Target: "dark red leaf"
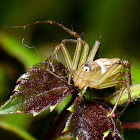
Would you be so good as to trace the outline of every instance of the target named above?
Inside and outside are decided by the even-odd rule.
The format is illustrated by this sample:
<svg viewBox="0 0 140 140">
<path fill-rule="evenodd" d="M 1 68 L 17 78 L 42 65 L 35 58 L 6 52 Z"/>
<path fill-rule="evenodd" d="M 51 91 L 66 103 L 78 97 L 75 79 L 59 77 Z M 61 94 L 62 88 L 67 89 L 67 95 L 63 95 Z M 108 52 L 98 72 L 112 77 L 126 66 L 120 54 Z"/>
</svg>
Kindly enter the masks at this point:
<svg viewBox="0 0 140 140">
<path fill-rule="evenodd" d="M 112 111 L 110 107 L 109 107 L 104 103 L 100 100 L 82 100 L 84 101 L 77 102 L 75 108 L 74 112 L 71 115 L 69 119 L 66 124 L 65 130 L 63 131 L 68 130 L 72 136 L 74 135 L 78 140 L 100 140 L 122 140 L 122 138 L 117 128 L 119 122 L 119 127 L 121 126 L 119 121 L 117 121 L 117 125 L 114 117 L 112 117 L 107 120 L 108 117 L 106 116 Z"/>
<path fill-rule="evenodd" d="M 55 60 L 50 62 L 45 61 L 34 65 L 32 68 L 28 69 L 27 73 L 24 74 L 16 81 L 20 83 L 15 87 L 15 94 L 11 96 L 9 100 L 0 109 L 0 114 L 19 113 L 33 113 L 34 116 L 37 115 L 43 111 L 47 108 L 51 106 L 55 106 L 67 97 L 67 95 L 77 93 L 77 88 L 71 85 L 68 85 L 67 80 L 68 82 L 68 76 L 69 72 L 65 65 Z M 47 68 L 49 63 L 49 71 Z"/>
</svg>

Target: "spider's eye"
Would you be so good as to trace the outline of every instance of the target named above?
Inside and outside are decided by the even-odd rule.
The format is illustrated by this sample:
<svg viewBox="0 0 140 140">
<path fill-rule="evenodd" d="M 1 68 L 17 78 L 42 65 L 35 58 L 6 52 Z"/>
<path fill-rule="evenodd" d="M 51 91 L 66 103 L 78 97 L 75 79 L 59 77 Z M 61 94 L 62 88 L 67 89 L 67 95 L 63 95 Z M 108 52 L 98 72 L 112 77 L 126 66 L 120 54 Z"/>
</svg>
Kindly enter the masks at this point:
<svg viewBox="0 0 140 140">
<path fill-rule="evenodd" d="M 87 71 L 86 72 L 90 71 L 90 68 L 88 66 L 84 66 L 83 69 L 83 71 Z"/>
</svg>

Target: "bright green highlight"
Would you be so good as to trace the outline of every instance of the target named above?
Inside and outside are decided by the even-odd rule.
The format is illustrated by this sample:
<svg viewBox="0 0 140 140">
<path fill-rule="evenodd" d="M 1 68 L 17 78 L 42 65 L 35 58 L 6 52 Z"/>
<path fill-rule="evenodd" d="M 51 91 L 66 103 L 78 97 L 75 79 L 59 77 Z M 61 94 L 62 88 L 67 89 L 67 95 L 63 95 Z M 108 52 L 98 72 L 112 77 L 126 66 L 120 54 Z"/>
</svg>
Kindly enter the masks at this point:
<svg viewBox="0 0 140 140">
<path fill-rule="evenodd" d="M 130 87 L 131 93 L 131 100 L 134 101 L 135 101 L 140 98 L 140 84 L 135 84 L 137 85 L 133 85 Z M 117 105 L 121 105 L 127 102 L 128 100 L 128 92 L 129 91 L 125 90 L 119 101 L 119 104 Z M 116 96 L 110 100 L 110 103 L 115 104 L 118 96 Z"/>
</svg>

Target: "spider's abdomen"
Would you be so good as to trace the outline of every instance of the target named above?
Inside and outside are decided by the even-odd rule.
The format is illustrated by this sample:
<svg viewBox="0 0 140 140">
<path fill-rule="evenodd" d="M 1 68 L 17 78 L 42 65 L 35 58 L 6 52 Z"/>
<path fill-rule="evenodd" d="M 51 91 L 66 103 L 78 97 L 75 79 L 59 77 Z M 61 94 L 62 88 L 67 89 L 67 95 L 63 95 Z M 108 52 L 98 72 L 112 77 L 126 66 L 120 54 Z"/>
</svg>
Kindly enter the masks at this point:
<svg viewBox="0 0 140 140">
<path fill-rule="evenodd" d="M 121 60 L 118 58 L 109 59 L 105 58 L 101 58 L 94 61 L 99 64 L 101 68 L 101 74 L 104 74 L 109 68 L 111 66 L 115 63 L 119 62 Z"/>
</svg>

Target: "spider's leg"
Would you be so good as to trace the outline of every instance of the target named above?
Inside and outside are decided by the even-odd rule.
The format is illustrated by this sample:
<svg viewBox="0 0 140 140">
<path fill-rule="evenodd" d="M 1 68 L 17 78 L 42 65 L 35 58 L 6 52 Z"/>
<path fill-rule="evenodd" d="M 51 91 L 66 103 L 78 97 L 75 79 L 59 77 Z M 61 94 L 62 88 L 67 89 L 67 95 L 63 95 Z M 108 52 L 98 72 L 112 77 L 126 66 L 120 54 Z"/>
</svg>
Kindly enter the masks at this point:
<svg viewBox="0 0 140 140">
<path fill-rule="evenodd" d="M 76 70 L 78 65 L 79 60 L 81 52 L 82 41 L 81 38 L 77 38 L 77 43 L 74 55 L 72 65 L 72 70 Z"/>
<path fill-rule="evenodd" d="M 89 86 L 87 82 L 87 85 L 82 89 L 81 94 L 79 94 L 80 97 L 84 97 L 82 96 L 84 95 L 86 91 Z"/>
<path fill-rule="evenodd" d="M 51 62 L 53 58 L 57 53 L 60 49 L 61 47 L 61 45 L 59 43 L 55 48 L 52 54 L 51 55 L 47 60 L 49 63 L 47 66 L 47 70 L 49 70 L 49 67 Z"/>
<path fill-rule="evenodd" d="M 118 67 L 120 71 L 120 63 L 118 62 L 116 63 L 115 63 L 111 66 L 110 67 L 101 77 L 99 80 L 94 83 L 95 87 L 99 88 L 98 87 L 98 85 L 102 84 L 110 75 L 110 73 L 111 75 L 114 70 L 118 70 Z"/>
<path fill-rule="evenodd" d="M 99 41 L 95 41 L 95 43 L 91 51 L 90 52 L 89 57 L 88 55 L 87 61 L 91 61 L 89 62 L 93 61 L 94 58 L 98 49 L 100 45 L 100 42 Z"/>
<path fill-rule="evenodd" d="M 57 75 L 53 72 L 49 70 L 48 71 L 48 72 L 58 78 L 62 81 L 66 83 L 69 83 L 63 79 L 61 79 L 63 78 Z"/>
<path fill-rule="evenodd" d="M 76 49 L 73 60 L 72 65 L 72 70 L 76 70 L 77 68 L 77 67 L 79 60 L 81 49 L 81 44 L 82 46 L 81 39 L 81 38 L 79 34 L 69 29 L 63 25 L 55 21 L 49 20 L 45 21 L 38 21 L 28 24 L 27 24 L 23 26 L 12 26 L 15 28 L 20 28 L 18 27 L 25 28 L 28 26 L 35 24 L 41 23 L 45 23 L 54 24 L 58 26 L 73 36 L 77 38 L 77 44 Z M 57 48 L 61 48 L 59 47 L 63 46 L 65 45 L 58 45 Z M 68 62 L 69 64 L 69 69 L 71 67 L 69 62 Z M 63 50 L 66 51 L 66 50 L 67 49 Z M 68 58 L 69 58 L 69 57 L 67 54 Z M 55 51 L 54 52 L 56 55 Z M 66 60 L 68 61 L 68 59 Z"/>
<path fill-rule="evenodd" d="M 120 99 L 123 93 L 126 88 L 124 85 L 120 90 L 119 95 L 118 93 L 118 97 L 112 111 L 108 117 L 111 117 L 115 111 L 118 105 Z M 125 109 L 126 109 L 126 108 L 125 107 Z"/>
<path fill-rule="evenodd" d="M 13 28 L 25 28 L 29 26 L 34 24 L 45 23 L 54 24 L 58 26 L 73 36 L 77 38 L 80 38 L 80 35 L 77 33 L 69 29 L 63 25 L 55 21 L 49 20 L 45 21 L 36 21 L 29 24 L 27 24 L 23 26 L 13 26 Z"/>
<path fill-rule="evenodd" d="M 60 48 L 61 48 L 67 64 L 69 70 L 71 71 L 72 70 L 76 70 L 73 68 L 77 68 L 77 67 L 79 60 L 81 49 L 82 43 L 84 46 L 84 48 L 81 59 L 80 60 L 80 64 L 85 62 L 86 60 L 86 59 L 88 52 L 89 48 L 88 43 L 83 40 L 81 40 L 81 38 L 76 40 L 75 39 L 63 39 L 61 43 L 56 46 L 54 51 L 51 56 L 51 58 L 55 57 L 53 56 L 56 55 Z M 73 65 L 71 58 L 71 57 L 65 45 L 63 44 L 67 42 L 70 42 L 77 43 L 77 45 L 74 58 L 73 59 L 73 63 L 75 59 L 75 63 Z M 80 40 L 79 43 L 77 40 Z"/>
<path fill-rule="evenodd" d="M 109 82 L 105 83 L 107 82 L 101 84 L 97 86 L 97 89 L 102 89 L 110 87 L 116 86 L 122 83 L 123 81 L 118 80 L 114 81 L 116 80 Z"/>
<path fill-rule="evenodd" d="M 130 88 L 131 82 L 130 67 L 131 67 L 129 62 L 127 61 L 120 61 L 116 63 L 111 66 L 110 69 L 105 73 L 109 73 L 108 72 L 113 70 L 113 73 L 110 73 L 111 76 L 107 77 L 104 81 L 105 82 L 100 83 L 97 87 L 101 89 L 101 88 L 105 88 L 118 85 L 122 83 L 122 87 L 119 91 L 118 97 L 111 113 L 109 116 L 110 117 L 112 116 L 116 109 L 118 105 L 118 103 L 125 89 L 127 88 L 128 92 L 128 101 L 122 112 L 119 116 L 120 117 L 121 115 L 127 107 L 131 100 Z M 123 75 L 125 79 L 123 80 L 116 80 L 112 78 L 116 78 L 116 79 L 120 77 L 123 77 Z M 118 71 L 120 71 L 120 67 L 121 69 L 120 64 L 124 69 L 123 71 L 125 72 L 120 72 L 118 74 Z M 117 67 L 114 69 L 113 67 L 116 65 Z M 119 64 L 118 67 L 116 64 Z M 126 72 L 127 70 L 127 74 Z"/>
<path fill-rule="evenodd" d="M 116 73 L 116 70 L 115 73 L 116 74 L 111 75 L 113 74 L 109 74 L 112 76 L 107 77 L 105 81 L 98 85 L 96 85 L 98 89 L 102 89 L 115 86 L 119 85 L 124 82 L 123 81 L 123 80 L 119 78 L 122 78 L 124 76 L 124 72 L 122 72 Z"/>
<path fill-rule="evenodd" d="M 83 40 L 82 41 L 83 46 L 84 44 L 84 48 L 79 62 L 78 68 L 83 64 L 86 62 L 89 49 L 89 47 L 88 43 Z"/>
<path fill-rule="evenodd" d="M 119 119 L 119 118 L 126 109 L 131 101 L 131 97 L 130 84 L 129 79 L 127 79 L 126 82 L 126 84 L 128 92 L 128 99 L 127 103 L 123 109 L 122 111 L 117 118 Z M 129 78 L 128 75 L 127 77 Z"/>
<path fill-rule="evenodd" d="M 81 38 L 77 38 L 77 43 L 74 56 L 73 59 L 72 66 L 72 70 L 76 70 L 78 65 L 79 60 L 81 51 L 82 42 Z M 75 40 L 71 39 L 69 40 L 63 40 L 64 43 L 64 41 L 67 42 L 74 42 L 75 44 Z"/>
<path fill-rule="evenodd" d="M 77 67 L 77 65 L 78 65 L 78 67 L 81 66 L 82 64 L 86 62 L 86 59 L 88 54 L 89 46 L 88 43 L 83 40 L 81 42 L 82 44 L 81 45 L 84 45 L 84 49 L 83 49 L 83 52 L 80 60 L 79 65 L 78 64 L 77 65 L 75 64 L 76 66 L 75 67 Z M 63 43 L 66 43 L 66 42 L 73 42 L 73 43 L 77 43 L 77 40 L 74 39 L 64 39 L 62 40 Z M 71 73 L 69 74 L 69 80 L 68 80 L 68 83 L 70 83 L 70 80 L 71 80 Z M 74 57 L 73 59 L 75 59 Z M 80 54 L 79 54 L 80 55 Z M 79 59 L 79 58 L 78 58 Z M 78 61 L 79 61 L 79 60 Z M 78 62 L 77 62 L 78 63 Z M 73 69 L 72 70 L 73 70 Z"/>
<path fill-rule="evenodd" d="M 66 63 L 68 67 L 68 68 L 71 72 L 72 68 L 72 60 L 70 55 L 66 47 L 62 42 L 61 44 L 61 48 L 66 61 Z"/>
<path fill-rule="evenodd" d="M 130 73 L 131 63 L 130 65 L 129 61 L 126 61 L 126 60 L 121 63 L 123 63 L 125 68 L 124 69 L 125 71 L 126 69 L 128 73 L 125 72 L 124 75 L 125 73 L 125 83 L 124 83 L 128 91 L 128 101 L 120 115 L 117 117 L 119 118 L 128 106 L 131 101 L 131 92 L 130 88 L 131 82 L 131 71 Z"/>
<path fill-rule="evenodd" d="M 78 67 L 79 67 L 86 62 L 87 57 L 89 49 L 89 46 L 87 42 L 83 40 L 82 39 L 82 44 L 84 47 L 81 57 L 80 61 L 79 62 Z M 77 43 L 77 40 L 73 39 L 64 39 L 61 41 L 65 43 L 66 42 L 70 42 Z"/>
<path fill-rule="evenodd" d="M 115 74 L 108 77 L 107 78 L 102 84 L 108 83 L 112 81 L 116 81 L 114 80 L 118 81 L 116 80 L 121 81 L 122 79 L 123 76 L 124 78 L 124 72 L 119 72 Z"/>
<path fill-rule="evenodd" d="M 124 85 L 120 90 L 118 97 L 114 106 L 111 112 L 111 114 L 110 112 L 107 116 L 108 118 L 99 126 L 98 126 L 96 130 L 99 129 L 103 124 L 104 126 L 104 122 L 105 124 L 113 115 L 118 105 L 118 103 L 126 87 Z"/>
<path fill-rule="evenodd" d="M 70 39 L 65 39 L 61 41 L 64 42 L 70 42 L 77 43 L 76 50 L 75 48 L 75 53 L 73 59 L 72 66 L 71 64 L 71 69 L 72 71 L 71 71 L 70 71 L 68 79 L 68 83 L 69 85 L 71 81 L 72 73 L 70 73 L 74 71 L 73 70 L 76 70 L 77 68 L 77 67 L 79 60 L 81 49 L 82 44 L 81 43 L 81 38 L 76 39 L 78 40 Z"/>
<path fill-rule="evenodd" d="M 61 43 L 56 46 L 52 54 L 48 59 L 50 62 L 57 53 L 60 49 L 61 48 L 66 61 L 66 63 L 68 67 L 69 70 L 73 69 L 72 68 L 72 61 L 69 53 L 65 45 L 63 45 L 65 44 L 61 42 Z"/>
</svg>

